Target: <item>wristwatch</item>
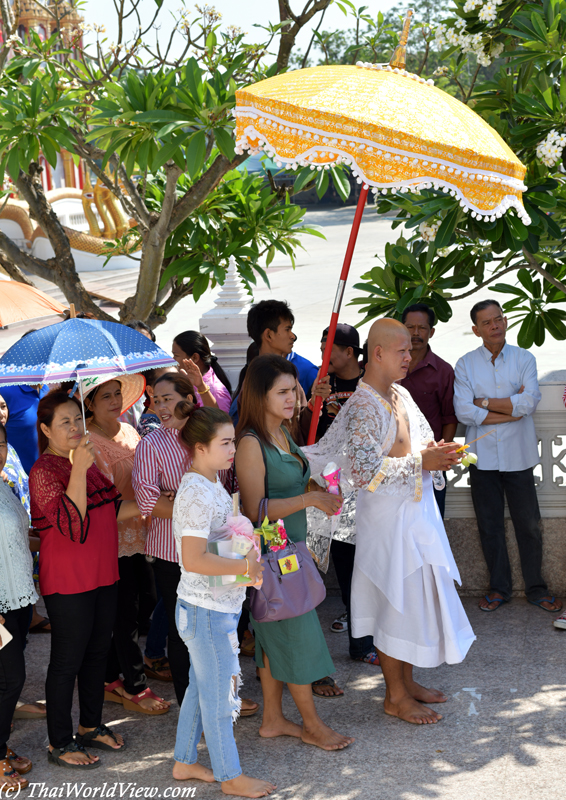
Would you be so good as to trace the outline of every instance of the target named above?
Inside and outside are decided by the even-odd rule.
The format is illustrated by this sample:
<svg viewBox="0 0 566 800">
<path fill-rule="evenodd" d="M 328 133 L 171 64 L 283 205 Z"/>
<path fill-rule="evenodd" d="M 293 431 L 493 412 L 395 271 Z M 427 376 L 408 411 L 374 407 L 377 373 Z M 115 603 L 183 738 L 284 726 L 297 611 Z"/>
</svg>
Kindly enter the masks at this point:
<svg viewBox="0 0 566 800">
<path fill-rule="evenodd" d="M 488 409 L 489 404 L 489 400 L 488 398 L 484 398 L 481 403 L 483 409 Z"/>
</svg>

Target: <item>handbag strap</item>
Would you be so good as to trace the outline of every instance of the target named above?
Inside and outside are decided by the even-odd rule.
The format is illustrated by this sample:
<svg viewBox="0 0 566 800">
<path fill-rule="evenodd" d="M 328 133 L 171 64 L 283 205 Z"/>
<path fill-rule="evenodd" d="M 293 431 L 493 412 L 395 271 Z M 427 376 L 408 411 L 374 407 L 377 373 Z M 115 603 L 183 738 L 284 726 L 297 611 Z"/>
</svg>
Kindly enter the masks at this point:
<svg viewBox="0 0 566 800">
<path fill-rule="evenodd" d="M 266 457 L 264 447 L 259 437 L 255 433 L 251 431 L 245 434 L 245 437 L 252 437 L 256 439 L 260 448 L 264 465 L 264 496 L 260 501 L 258 512 L 258 517 L 257 526 L 260 527 L 263 520 L 267 514 L 269 496 L 268 481 L 268 470 Z"/>
</svg>

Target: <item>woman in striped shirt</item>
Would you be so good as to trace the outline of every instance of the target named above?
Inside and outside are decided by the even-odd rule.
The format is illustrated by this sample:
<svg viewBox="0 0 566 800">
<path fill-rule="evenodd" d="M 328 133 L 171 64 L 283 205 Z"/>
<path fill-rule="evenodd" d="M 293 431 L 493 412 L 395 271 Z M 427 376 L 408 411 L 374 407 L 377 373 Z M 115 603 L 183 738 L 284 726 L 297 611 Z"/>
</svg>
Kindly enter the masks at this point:
<svg viewBox="0 0 566 800">
<path fill-rule="evenodd" d="M 152 557 L 155 577 L 162 596 L 169 624 L 168 655 L 177 701 L 181 706 L 188 683 L 189 667 L 188 650 L 179 636 L 175 620 L 177 588 L 181 575 L 172 523 L 173 500 L 184 474 L 191 465 L 187 450 L 180 441 L 180 431 L 186 420 L 175 416 L 174 411 L 178 402 L 188 400 L 194 403 L 194 388 L 185 375 L 171 372 L 160 376 L 153 386 L 155 411 L 161 422 L 161 427 L 144 436 L 138 444 L 135 451 L 132 481 L 137 502 L 142 515 L 152 517 L 149 523 L 145 550 L 146 556 Z M 230 493 L 232 471 L 219 471 L 219 479 Z M 244 701 L 244 715 L 257 712 L 258 704 Z M 164 498 L 163 493 L 170 495 L 170 499 Z"/>
</svg>

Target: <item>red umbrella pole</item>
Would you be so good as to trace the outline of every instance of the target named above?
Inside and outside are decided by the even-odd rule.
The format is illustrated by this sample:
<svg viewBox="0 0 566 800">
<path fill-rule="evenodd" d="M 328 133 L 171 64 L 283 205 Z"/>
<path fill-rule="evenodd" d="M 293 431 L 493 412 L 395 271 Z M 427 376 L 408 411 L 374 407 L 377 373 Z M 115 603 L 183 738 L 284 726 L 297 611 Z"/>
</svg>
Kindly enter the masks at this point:
<svg viewBox="0 0 566 800">
<path fill-rule="evenodd" d="M 334 302 L 320 374 L 321 379 L 327 375 L 337 325 L 347 279 L 363 213 L 368 195 L 369 187 L 364 184 L 361 189 L 352 227 Z M 315 443 L 316 433 L 322 401 L 321 397 L 317 396 L 314 400 L 314 406 L 308 439 L 308 445 Z"/>
</svg>

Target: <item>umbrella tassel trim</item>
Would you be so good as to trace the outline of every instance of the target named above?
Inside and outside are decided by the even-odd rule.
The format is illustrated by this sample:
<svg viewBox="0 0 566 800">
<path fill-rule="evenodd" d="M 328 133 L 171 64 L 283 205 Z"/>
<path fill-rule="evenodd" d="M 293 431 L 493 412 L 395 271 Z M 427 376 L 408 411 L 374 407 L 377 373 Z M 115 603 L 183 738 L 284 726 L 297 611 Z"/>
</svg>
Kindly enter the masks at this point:
<svg viewBox="0 0 566 800">
<path fill-rule="evenodd" d="M 494 221 L 512 208 L 527 226 L 531 221 L 521 202 L 520 193 L 528 188 L 519 179 L 484 169 L 470 168 L 441 158 L 423 157 L 391 146 L 371 144 L 361 138 L 346 135 L 338 137 L 342 145 L 356 145 L 363 155 L 387 161 L 392 160 L 400 165 L 428 167 L 446 175 L 429 173 L 385 181 L 370 177 L 352 154 L 335 146 L 325 131 L 294 124 L 292 128 L 285 126 L 284 131 L 293 134 L 302 133 L 310 138 L 314 135 L 322 139 L 321 144 L 312 144 L 300 154 L 289 157 L 277 152 L 276 147 L 253 125 L 248 125 L 243 134 L 237 141 L 237 152 L 259 152 L 263 150 L 276 161 L 278 167 L 286 166 L 292 169 L 307 166 L 314 170 L 330 169 L 335 163 L 350 166 L 357 181 L 373 187 L 373 191 L 419 191 L 432 188 L 443 190 L 459 200 L 461 207 L 475 218 L 485 218 Z M 248 109 L 240 109 L 235 115 L 250 118 Z M 481 200 L 491 201 L 489 208 L 482 207 L 475 201 Z M 271 117 L 271 124 L 280 125 L 276 117 Z M 388 165 L 383 165 L 383 171 L 388 171 Z M 320 158 L 331 159 L 320 163 Z M 454 178 L 458 179 L 460 185 L 453 182 Z M 480 183 L 489 185 L 481 188 Z M 509 187 L 505 194 L 503 187 Z"/>
</svg>

